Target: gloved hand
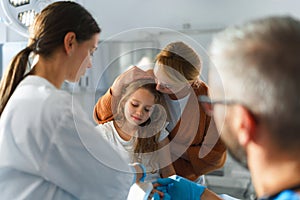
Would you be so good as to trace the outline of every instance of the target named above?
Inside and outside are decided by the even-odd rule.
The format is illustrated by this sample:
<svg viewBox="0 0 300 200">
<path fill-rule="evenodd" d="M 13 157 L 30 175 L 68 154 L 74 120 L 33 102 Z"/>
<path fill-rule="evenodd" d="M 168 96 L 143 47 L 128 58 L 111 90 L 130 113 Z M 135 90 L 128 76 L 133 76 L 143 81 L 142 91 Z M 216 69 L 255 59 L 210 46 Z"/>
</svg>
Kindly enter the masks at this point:
<svg viewBox="0 0 300 200">
<path fill-rule="evenodd" d="M 156 181 L 156 183 L 160 184 L 160 186 L 156 187 L 156 189 L 168 194 L 169 194 L 172 200 L 199 200 L 201 196 L 206 188 L 206 187 L 199 184 L 193 182 L 177 175 L 174 175 L 167 178 L 161 178 Z"/>
<path fill-rule="evenodd" d="M 151 199 L 152 200 L 161 200 L 161 198 L 158 193 L 154 193 L 154 194 Z M 166 193 L 165 192 L 162 200 L 171 200 L 171 198 L 169 194 Z"/>
</svg>

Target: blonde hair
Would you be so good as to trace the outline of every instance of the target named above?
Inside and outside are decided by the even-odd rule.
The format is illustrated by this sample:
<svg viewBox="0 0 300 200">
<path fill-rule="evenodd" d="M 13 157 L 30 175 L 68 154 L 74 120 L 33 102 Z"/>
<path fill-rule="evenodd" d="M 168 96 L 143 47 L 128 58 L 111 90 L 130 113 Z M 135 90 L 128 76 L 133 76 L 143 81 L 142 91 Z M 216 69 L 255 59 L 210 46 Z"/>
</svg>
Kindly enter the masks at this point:
<svg viewBox="0 0 300 200">
<path fill-rule="evenodd" d="M 174 78 L 178 79 L 178 78 L 174 72 L 174 70 L 175 70 L 188 81 L 193 81 L 198 80 L 200 74 L 201 66 L 201 61 L 199 56 L 191 47 L 186 44 L 182 42 L 174 42 L 169 44 L 163 49 L 161 51 L 156 57 L 156 61 L 158 65 L 162 67 L 162 69 L 167 71 L 166 75 L 170 76 L 170 78 L 174 79 Z"/>
</svg>

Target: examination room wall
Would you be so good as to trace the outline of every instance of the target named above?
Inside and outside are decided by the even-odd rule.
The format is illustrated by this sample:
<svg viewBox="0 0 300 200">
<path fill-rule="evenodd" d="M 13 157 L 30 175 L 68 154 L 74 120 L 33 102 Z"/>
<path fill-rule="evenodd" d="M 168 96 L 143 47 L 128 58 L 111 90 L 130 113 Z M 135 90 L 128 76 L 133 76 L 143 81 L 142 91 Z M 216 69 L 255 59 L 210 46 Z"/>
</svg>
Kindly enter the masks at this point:
<svg viewBox="0 0 300 200">
<path fill-rule="evenodd" d="M 98 22 L 102 30 L 100 37 L 99 47 L 94 56 L 92 69 L 88 70 L 86 75 L 82 77 L 80 83 L 76 84 L 64 83 L 63 88 L 74 95 L 82 104 L 92 120 L 92 113 L 93 107 L 96 101 L 109 87 L 112 83 L 115 77 L 124 71 L 131 65 L 137 65 L 145 69 L 152 67 L 155 56 L 160 49 L 170 42 L 181 40 L 186 42 L 190 45 L 201 55 L 203 62 L 202 79 L 207 82 L 207 76 L 209 61 L 209 57 L 207 51 L 213 35 L 227 26 L 239 23 L 254 18 L 278 14 L 283 15 L 290 15 L 300 18 L 300 0 L 254 0 L 250 1 L 242 0 L 192 0 L 188 1 L 174 0 L 153 0 L 149 1 L 133 0 L 118 1 L 116 0 L 107 1 L 101 0 L 79 0 L 94 16 Z M 253 199 L 250 178 L 248 172 L 234 163 L 229 157 L 225 167 L 205 177 L 209 187 L 220 193 L 227 193 L 242 199 Z M 1 72 L 4 70 L 10 59 L 16 51 L 26 45 L 26 38 L 18 34 L 12 29 L 8 27 L 0 19 L 0 44 L 1 48 L 0 61 Z M 3 18 L 4 13 L 0 9 L 0 17 Z M 7 52 L 4 47 L 12 50 Z"/>
</svg>

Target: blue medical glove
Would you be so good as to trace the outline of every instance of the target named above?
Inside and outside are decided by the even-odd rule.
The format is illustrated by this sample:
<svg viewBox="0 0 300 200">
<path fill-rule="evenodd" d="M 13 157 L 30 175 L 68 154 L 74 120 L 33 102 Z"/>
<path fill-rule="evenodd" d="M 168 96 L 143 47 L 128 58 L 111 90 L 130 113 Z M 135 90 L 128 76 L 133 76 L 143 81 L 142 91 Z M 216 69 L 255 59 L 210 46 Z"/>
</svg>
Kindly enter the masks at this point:
<svg viewBox="0 0 300 200">
<path fill-rule="evenodd" d="M 167 178 L 161 178 L 156 181 L 162 186 L 157 187 L 158 190 L 163 189 L 164 185 L 166 188 L 167 192 L 170 196 L 172 200 L 199 200 L 201 195 L 202 195 L 206 187 L 186 179 L 177 175 L 174 175 Z"/>
<path fill-rule="evenodd" d="M 153 197 L 152 195 L 152 200 L 160 200 L 160 197 L 158 193 L 154 193 Z"/>
<path fill-rule="evenodd" d="M 154 193 L 154 194 L 151 199 L 152 200 L 161 200 L 160 195 L 158 193 Z M 165 193 L 164 192 L 163 200 L 171 200 L 171 196 L 169 194 Z"/>
<path fill-rule="evenodd" d="M 167 186 L 156 186 L 155 189 L 163 193 L 164 194 L 163 199 L 164 200 L 171 200 L 171 198 L 169 194 L 167 192 Z M 151 200 L 161 200 L 160 195 L 158 193 L 154 193 L 154 194 Z M 158 183 L 155 181 L 153 182 L 151 183 L 153 184 Z"/>
</svg>

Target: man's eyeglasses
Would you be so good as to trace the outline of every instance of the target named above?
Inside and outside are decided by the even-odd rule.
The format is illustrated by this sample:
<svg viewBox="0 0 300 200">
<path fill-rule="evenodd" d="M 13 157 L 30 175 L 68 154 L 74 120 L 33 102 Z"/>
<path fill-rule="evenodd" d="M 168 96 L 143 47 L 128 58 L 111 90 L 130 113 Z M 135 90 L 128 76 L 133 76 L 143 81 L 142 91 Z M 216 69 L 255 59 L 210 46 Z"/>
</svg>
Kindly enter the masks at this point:
<svg viewBox="0 0 300 200">
<path fill-rule="evenodd" d="M 238 102 L 229 100 L 215 100 L 215 101 L 210 99 L 208 96 L 204 95 L 200 95 L 198 98 L 198 99 L 202 106 L 204 110 L 207 115 L 211 116 L 213 115 L 214 105 L 218 104 L 227 105 L 238 104 Z"/>
<path fill-rule="evenodd" d="M 198 98 L 199 101 L 205 112 L 208 116 L 213 116 L 214 106 L 218 104 L 225 105 L 232 105 L 236 104 L 240 105 L 245 108 L 255 121 L 257 123 L 259 123 L 260 120 L 259 115 L 253 113 L 251 109 L 250 109 L 244 104 L 240 102 L 232 100 L 211 100 L 208 96 L 204 95 L 200 95 Z"/>
</svg>

